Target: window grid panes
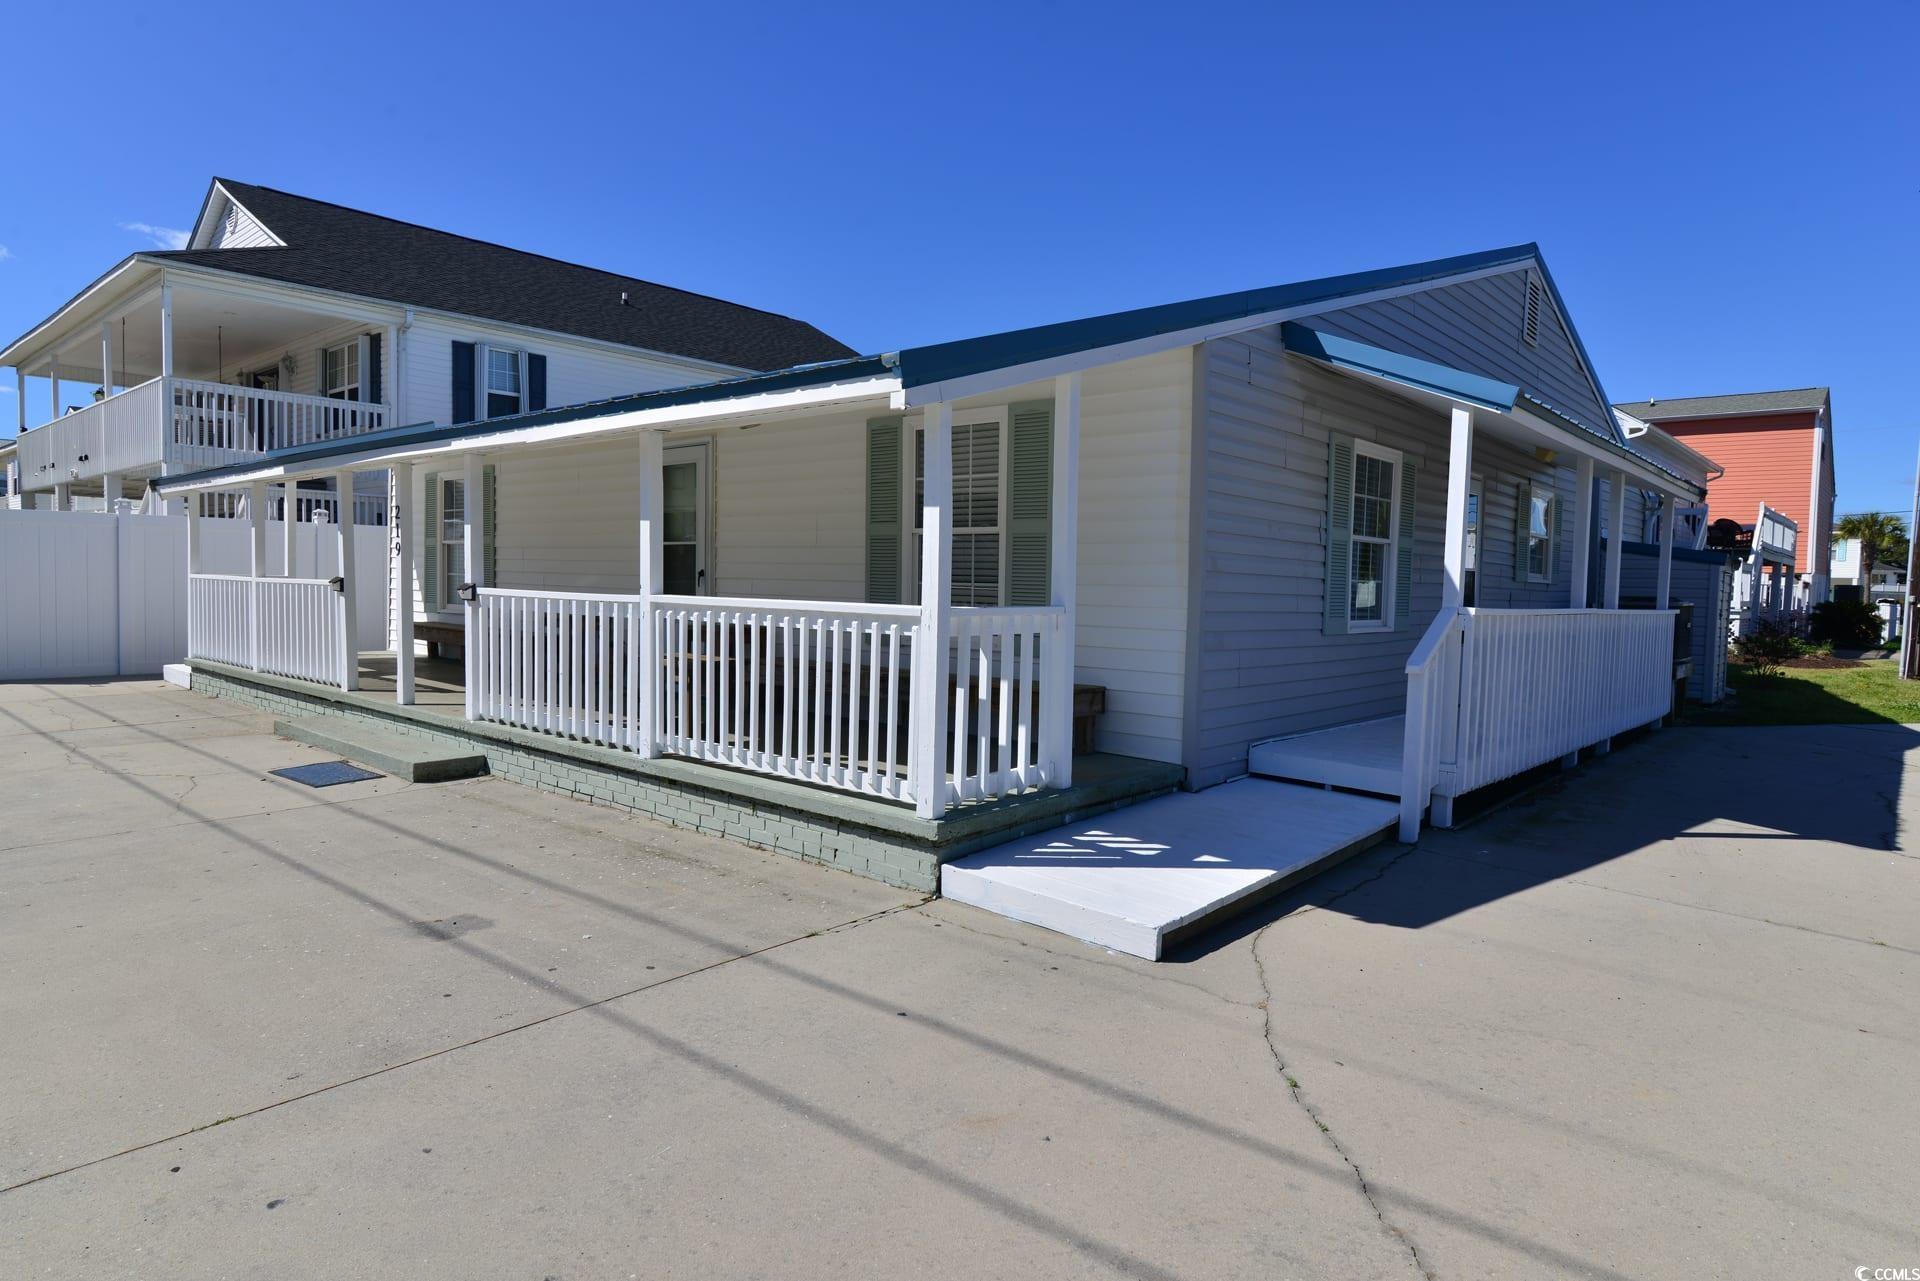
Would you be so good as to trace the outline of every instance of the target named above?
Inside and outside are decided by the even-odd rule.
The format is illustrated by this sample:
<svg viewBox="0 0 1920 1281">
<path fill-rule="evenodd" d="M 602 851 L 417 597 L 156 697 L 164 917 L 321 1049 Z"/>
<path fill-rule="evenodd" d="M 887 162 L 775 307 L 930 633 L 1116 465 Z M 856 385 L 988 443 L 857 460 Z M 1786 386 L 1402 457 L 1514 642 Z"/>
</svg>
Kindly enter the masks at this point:
<svg viewBox="0 0 1920 1281">
<path fill-rule="evenodd" d="M 1352 545 L 1349 620 L 1358 623 L 1386 623 L 1387 570 L 1394 525 L 1394 463 L 1386 458 L 1355 452 L 1350 536 Z"/>
<path fill-rule="evenodd" d="M 1530 578 L 1541 580 L 1549 579 L 1552 562 L 1552 496 L 1533 493 L 1530 499 L 1528 538 L 1528 573 Z"/>
<path fill-rule="evenodd" d="M 328 398 L 354 400 L 360 399 L 360 343 L 356 340 L 325 349 L 323 356 L 321 379 L 322 394 Z"/>
<path fill-rule="evenodd" d="M 486 354 L 485 386 L 488 418 L 520 413 L 522 405 L 521 352 L 509 349 L 488 348 Z"/>
<path fill-rule="evenodd" d="M 464 500 L 464 481 L 447 479 L 440 482 L 440 543 L 442 580 L 441 605 L 446 609 L 458 608 L 460 603 L 459 588 L 466 581 L 464 545 L 465 525 Z"/>
</svg>

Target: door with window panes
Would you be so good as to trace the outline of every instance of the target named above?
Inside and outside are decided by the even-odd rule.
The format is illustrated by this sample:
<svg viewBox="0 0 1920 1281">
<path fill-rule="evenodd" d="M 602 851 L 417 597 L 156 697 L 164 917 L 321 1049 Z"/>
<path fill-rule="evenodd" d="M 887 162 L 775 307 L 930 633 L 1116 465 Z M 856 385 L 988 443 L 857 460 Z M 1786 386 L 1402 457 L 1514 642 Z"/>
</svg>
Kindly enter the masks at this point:
<svg viewBox="0 0 1920 1281">
<path fill-rule="evenodd" d="M 706 445 L 674 446 L 663 451 L 662 590 L 667 595 L 710 595 L 707 562 L 708 490 Z"/>
</svg>

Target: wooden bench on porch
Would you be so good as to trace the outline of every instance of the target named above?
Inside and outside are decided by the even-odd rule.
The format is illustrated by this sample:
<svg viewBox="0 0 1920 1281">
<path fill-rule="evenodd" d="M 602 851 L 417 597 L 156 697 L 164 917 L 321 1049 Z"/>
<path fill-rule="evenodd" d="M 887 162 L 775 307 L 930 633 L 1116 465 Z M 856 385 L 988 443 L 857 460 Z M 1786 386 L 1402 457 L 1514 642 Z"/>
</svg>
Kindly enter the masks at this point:
<svg viewBox="0 0 1920 1281">
<path fill-rule="evenodd" d="M 429 658 L 444 658 L 443 646 L 458 646 L 464 653 L 464 624 L 434 620 L 415 620 L 413 627 L 415 639 L 427 643 Z"/>
</svg>

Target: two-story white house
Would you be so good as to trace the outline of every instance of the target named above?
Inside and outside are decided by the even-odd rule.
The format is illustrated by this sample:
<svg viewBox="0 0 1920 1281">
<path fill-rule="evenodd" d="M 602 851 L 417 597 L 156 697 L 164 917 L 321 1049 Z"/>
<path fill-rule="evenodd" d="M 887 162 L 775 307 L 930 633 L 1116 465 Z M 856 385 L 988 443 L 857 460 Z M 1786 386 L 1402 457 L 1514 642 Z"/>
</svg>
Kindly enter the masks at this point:
<svg viewBox="0 0 1920 1281">
<path fill-rule="evenodd" d="M 69 507 L 82 498 L 141 498 L 152 478 L 238 462 L 261 454 L 424 422 L 462 422 L 848 356 L 851 350 L 805 322 L 726 301 L 233 180 L 213 180 L 183 250 L 138 252 L 118 263 L 0 352 L 19 378 L 17 455 L 9 495 L 28 494 L 28 505 Z M 374 471 L 355 479 L 361 524 L 385 521 L 386 477 Z M 28 422 L 27 378 L 50 379 L 55 416 L 44 424 Z M 322 496 L 332 482 L 315 480 L 308 489 Z"/>
</svg>

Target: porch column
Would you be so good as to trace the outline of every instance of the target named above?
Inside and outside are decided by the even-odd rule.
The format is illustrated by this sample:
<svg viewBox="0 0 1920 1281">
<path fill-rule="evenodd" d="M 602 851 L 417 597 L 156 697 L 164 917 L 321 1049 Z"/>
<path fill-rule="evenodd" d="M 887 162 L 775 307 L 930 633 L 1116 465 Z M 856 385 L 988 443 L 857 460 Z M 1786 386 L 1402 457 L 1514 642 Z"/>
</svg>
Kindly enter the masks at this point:
<svg viewBox="0 0 1920 1281">
<path fill-rule="evenodd" d="M 122 478 L 120 474 L 109 472 L 102 476 L 103 510 L 109 514 L 113 513 L 115 509 L 115 504 L 121 495 Z"/>
<path fill-rule="evenodd" d="M 195 611 L 193 605 L 195 590 L 194 577 L 202 573 L 202 566 L 200 510 L 201 499 L 199 493 L 191 493 L 185 496 L 184 504 L 187 526 L 187 565 L 189 576 L 189 604 L 187 622 L 187 656 L 191 658 L 198 653 L 194 623 Z"/>
<path fill-rule="evenodd" d="M 1569 609 L 1586 609 L 1591 601 L 1591 560 L 1593 529 L 1593 492 L 1596 468 L 1594 460 L 1589 455 L 1577 459 L 1574 505 L 1568 525 L 1574 535 L 1569 602 Z"/>
<path fill-rule="evenodd" d="M 27 430 L 26 394 L 27 386 L 27 375 L 24 365 L 15 365 L 14 370 L 16 377 L 16 438 Z"/>
<path fill-rule="evenodd" d="M 264 482 L 255 482 L 248 487 L 247 510 L 250 538 L 248 603 L 251 667 L 256 672 L 261 669 L 261 634 L 260 581 L 266 570 L 266 538 L 265 517 L 267 486 Z"/>
<path fill-rule="evenodd" d="M 924 422 L 924 484 L 920 578 L 920 617 L 912 655 L 911 677 L 913 700 L 911 724 L 914 739 L 910 773 L 919 817 L 936 818 L 946 810 L 946 743 L 949 718 L 948 647 L 950 624 L 952 525 L 952 403 L 941 402 L 926 406 Z"/>
<path fill-rule="evenodd" d="M 101 365 L 102 371 L 101 384 L 104 395 L 109 396 L 113 395 L 114 381 L 113 377 L 114 361 L 111 322 L 103 320 L 100 327 L 101 339 Z"/>
<path fill-rule="evenodd" d="M 61 481 L 54 484 L 54 510 L 59 511 L 71 511 L 70 489 L 69 482 Z"/>
<path fill-rule="evenodd" d="M 297 577 L 297 544 L 299 524 L 297 517 L 298 481 L 289 481 L 281 486 L 282 496 L 283 538 L 283 573 L 287 578 Z"/>
<path fill-rule="evenodd" d="M 48 421 L 54 421 L 62 416 L 60 404 L 61 395 L 60 380 L 58 372 L 58 358 L 57 353 L 49 359 L 48 374 L 50 385 L 50 416 Z"/>
<path fill-rule="evenodd" d="M 354 549 L 353 472 L 342 470 L 334 475 L 338 517 L 334 523 L 339 571 L 341 579 L 342 661 L 339 684 L 343 690 L 356 690 L 358 686 L 358 651 L 356 599 L 357 583 Z"/>
<path fill-rule="evenodd" d="M 637 681 L 637 725 L 630 728 L 631 747 L 642 759 L 655 755 L 656 689 L 659 671 L 652 603 L 663 583 L 663 440 L 660 432 L 642 429 L 639 444 L 638 512 L 640 624 Z"/>
<path fill-rule="evenodd" d="M 171 377 L 173 373 L 173 335 L 172 286 L 163 279 L 160 292 L 160 373 L 162 377 Z"/>
<path fill-rule="evenodd" d="M 465 717 L 470 720 L 477 719 L 478 641 L 479 613 L 476 590 L 484 584 L 484 550 L 482 543 L 485 527 L 484 467 L 481 455 L 469 452 L 465 458 L 463 493 L 464 584 L 463 595 L 474 597 L 465 601 L 463 645 L 465 672 Z"/>
<path fill-rule="evenodd" d="M 1608 533 L 1606 549 L 1602 608 L 1616 611 L 1619 605 L 1624 525 L 1625 474 L 1615 469 L 1609 477 L 1608 512 Z"/>
<path fill-rule="evenodd" d="M 1664 610 L 1670 607 L 1670 596 L 1673 555 L 1676 540 L 1677 502 L 1675 496 L 1669 494 L 1664 497 L 1661 509 L 1661 540 L 1656 581 L 1655 608 Z"/>
<path fill-rule="evenodd" d="M 1451 427 L 1449 451 L 1445 537 L 1443 548 L 1443 590 L 1441 603 L 1443 609 L 1457 609 L 1464 605 L 1467 512 L 1471 487 L 1473 421 L 1471 411 L 1462 405 L 1451 408 Z"/>
<path fill-rule="evenodd" d="M 392 623 L 395 651 L 395 692 L 397 705 L 412 705 L 415 699 L 414 615 L 412 589 L 414 552 L 411 501 L 413 470 L 411 463 L 397 463 L 390 469 L 389 478 L 391 534 L 390 571 Z"/>
<path fill-rule="evenodd" d="M 1050 507 L 1050 604 L 1062 611 L 1052 661 L 1055 695 L 1044 704 L 1043 729 L 1047 736 L 1047 758 L 1051 763 L 1050 784 L 1064 788 L 1072 785 L 1076 667 L 1078 472 L 1082 375 L 1077 372 L 1055 378 Z"/>
</svg>

